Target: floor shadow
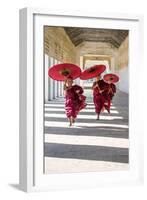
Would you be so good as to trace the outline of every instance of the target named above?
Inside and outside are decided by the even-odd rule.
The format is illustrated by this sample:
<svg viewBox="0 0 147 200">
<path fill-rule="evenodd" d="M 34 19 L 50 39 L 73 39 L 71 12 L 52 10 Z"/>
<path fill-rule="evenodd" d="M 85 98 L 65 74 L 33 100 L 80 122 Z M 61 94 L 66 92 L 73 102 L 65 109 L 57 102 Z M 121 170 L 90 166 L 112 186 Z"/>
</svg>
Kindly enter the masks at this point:
<svg viewBox="0 0 147 200">
<path fill-rule="evenodd" d="M 123 125 L 121 124 L 126 125 L 128 124 L 128 119 L 124 118 L 125 119 L 108 119 L 110 120 L 106 119 L 101 119 L 102 116 L 100 116 L 100 120 L 99 121 L 95 119 L 87 119 L 89 118 L 85 119 L 78 118 L 77 117 L 76 122 L 83 123 L 88 123 L 86 124 L 91 123 L 89 124 L 95 123 L 99 123 L 112 124 Z M 61 122 L 67 122 L 67 118 L 65 117 L 66 118 L 56 117 L 45 117 L 44 119 L 45 121 L 56 122 L 54 121 Z"/>
<path fill-rule="evenodd" d="M 129 130 L 125 128 L 119 128 L 113 127 L 113 128 L 101 126 L 102 127 L 87 127 L 75 128 L 67 127 L 63 128 L 59 127 L 45 127 L 44 131 L 46 135 L 47 134 L 51 134 L 66 135 L 86 136 L 109 137 L 117 138 L 121 138 L 128 139 L 129 135 Z"/>
<path fill-rule="evenodd" d="M 65 144 L 57 143 L 45 143 L 44 150 L 44 156 L 49 157 L 63 158 L 80 159 L 89 160 L 106 161 L 124 163 L 128 163 L 129 161 L 129 152 L 128 148 L 109 147 L 103 146 L 78 145 Z"/>
</svg>

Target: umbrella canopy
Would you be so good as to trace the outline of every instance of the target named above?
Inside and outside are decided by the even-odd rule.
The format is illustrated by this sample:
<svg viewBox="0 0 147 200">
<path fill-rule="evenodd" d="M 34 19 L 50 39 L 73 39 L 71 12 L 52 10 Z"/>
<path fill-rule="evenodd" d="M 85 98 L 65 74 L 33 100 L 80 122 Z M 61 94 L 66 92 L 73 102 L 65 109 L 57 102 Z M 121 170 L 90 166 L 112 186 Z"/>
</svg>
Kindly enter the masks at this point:
<svg viewBox="0 0 147 200">
<path fill-rule="evenodd" d="M 80 67 L 71 63 L 64 63 L 60 64 L 57 64 L 53 66 L 50 69 L 49 67 L 48 74 L 52 79 L 59 81 L 63 81 L 67 79 L 68 77 L 72 77 L 72 79 L 75 79 L 79 77 L 81 73 L 81 71 Z"/>
<path fill-rule="evenodd" d="M 83 71 L 80 77 L 80 79 L 85 80 L 90 79 L 96 77 L 105 71 L 106 67 L 105 65 L 95 65 Z"/>
<path fill-rule="evenodd" d="M 103 77 L 104 81 L 108 82 L 108 81 L 112 83 L 115 83 L 119 81 L 119 77 L 115 74 L 109 73 L 111 74 L 105 74 Z"/>
</svg>

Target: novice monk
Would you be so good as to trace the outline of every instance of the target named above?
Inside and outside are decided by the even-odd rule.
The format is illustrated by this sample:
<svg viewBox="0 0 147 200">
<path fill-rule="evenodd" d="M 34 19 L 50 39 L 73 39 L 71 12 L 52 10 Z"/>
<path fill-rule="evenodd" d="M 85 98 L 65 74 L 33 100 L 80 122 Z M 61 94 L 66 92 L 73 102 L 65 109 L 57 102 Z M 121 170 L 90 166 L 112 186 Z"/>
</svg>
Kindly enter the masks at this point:
<svg viewBox="0 0 147 200">
<path fill-rule="evenodd" d="M 64 85 L 65 102 L 65 111 L 66 115 L 69 120 L 70 123 L 69 126 L 73 126 L 72 125 L 75 121 L 75 119 L 80 110 L 86 107 L 86 103 L 85 102 L 86 98 L 83 94 L 83 88 L 78 85 L 73 85 L 73 80 L 71 76 L 69 76 L 65 82 Z"/>
<path fill-rule="evenodd" d="M 105 98 L 105 101 L 104 106 L 106 110 L 110 113 L 110 109 L 111 103 L 113 97 L 116 92 L 116 88 L 115 84 L 111 83 L 111 81 L 109 81 L 105 84 L 107 84 L 107 88 L 104 92 L 103 94 Z"/>
<path fill-rule="evenodd" d="M 95 111 L 97 115 L 97 120 L 99 120 L 99 117 L 102 110 L 104 106 L 105 101 L 105 97 L 103 95 L 104 89 L 105 91 L 106 83 L 101 79 L 100 81 L 100 75 L 96 77 L 96 81 L 94 82 L 92 87 L 93 91 L 93 99 L 95 107 Z"/>
</svg>

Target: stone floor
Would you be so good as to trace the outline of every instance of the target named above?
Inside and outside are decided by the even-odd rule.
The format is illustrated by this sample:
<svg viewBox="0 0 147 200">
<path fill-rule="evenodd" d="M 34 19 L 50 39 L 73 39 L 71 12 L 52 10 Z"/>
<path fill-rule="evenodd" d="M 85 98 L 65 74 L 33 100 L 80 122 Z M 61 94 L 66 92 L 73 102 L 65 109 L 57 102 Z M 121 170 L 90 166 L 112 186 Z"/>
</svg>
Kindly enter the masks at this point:
<svg viewBox="0 0 147 200">
<path fill-rule="evenodd" d="M 115 170 L 127 170 L 129 166 L 129 151 L 128 118 L 128 95 L 118 90 L 117 93 L 113 100 L 113 103 L 111 109 L 111 114 L 109 114 L 105 111 L 101 114 L 100 121 L 96 120 L 96 116 L 94 110 L 94 106 L 91 97 L 87 97 L 87 105 L 86 109 L 82 110 L 78 116 L 74 127 L 69 127 L 68 122 L 66 116 L 64 112 L 64 99 L 62 98 L 52 101 L 48 104 L 45 104 L 45 137 L 44 152 L 45 158 L 44 163 L 45 173 L 55 173 L 78 172 L 98 171 Z M 90 91 L 85 91 L 86 96 L 91 96 Z"/>
</svg>

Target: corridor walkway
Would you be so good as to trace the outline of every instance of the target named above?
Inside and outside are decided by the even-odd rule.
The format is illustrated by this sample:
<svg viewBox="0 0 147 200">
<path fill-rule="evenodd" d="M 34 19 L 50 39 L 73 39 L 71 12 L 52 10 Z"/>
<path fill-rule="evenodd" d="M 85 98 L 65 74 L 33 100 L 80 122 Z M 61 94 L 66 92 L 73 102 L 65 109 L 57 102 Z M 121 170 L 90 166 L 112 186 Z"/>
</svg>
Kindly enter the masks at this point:
<svg viewBox="0 0 147 200">
<path fill-rule="evenodd" d="M 48 104 L 45 104 L 45 114 L 44 118 L 45 132 L 45 143 L 44 147 L 45 163 L 45 173 L 55 173 L 78 172 L 98 171 L 115 170 L 127 170 L 129 166 L 129 139 L 128 130 L 128 95 L 118 90 L 113 102 L 111 109 L 111 114 L 108 114 L 105 110 L 102 114 L 99 121 L 96 118 L 93 105 L 92 98 L 88 97 L 87 100 L 88 105 L 84 110 L 80 112 L 75 124 L 72 128 L 68 126 L 68 122 L 64 112 L 64 99 L 62 98 L 52 101 Z M 86 95 L 91 91 L 87 90 Z"/>
</svg>

